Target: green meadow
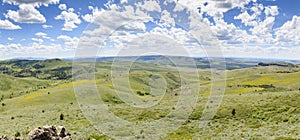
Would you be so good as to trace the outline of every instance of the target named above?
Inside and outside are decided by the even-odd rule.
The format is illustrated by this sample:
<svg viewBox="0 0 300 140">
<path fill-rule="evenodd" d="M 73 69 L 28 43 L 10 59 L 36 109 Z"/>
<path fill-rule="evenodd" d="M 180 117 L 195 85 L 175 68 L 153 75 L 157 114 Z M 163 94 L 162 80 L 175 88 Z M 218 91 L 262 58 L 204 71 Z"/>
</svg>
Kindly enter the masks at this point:
<svg viewBox="0 0 300 140">
<path fill-rule="evenodd" d="M 111 72 L 111 62 L 96 62 L 94 71 L 95 81 L 83 80 L 76 80 L 72 81 L 72 62 L 64 61 L 56 60 L 34 61 L 24 61 L 10 60 L 0 62 L 1 73 L 0 90 L 1 105 L 0 108 L 0 135 L 19 136 L 26 139 L 29 131 L 36 127 L 48 125 L 61 125 L 66 127 L 67 131 L 71 133 L 73 139 L 77 139 L 81 138 L 88 139 L 112 139 L 98 130 L 86 119 L 80 108 L 80 104 L 77 101 L 74 91 L 74 86 L 83 86 L 92 82 L 96 84 L 99 95 L 110 111 L 120 118 L 134 123 L 149 122 L 161 119 L 167 117 L 170 112 L 176 108 L 176 104 L 181 95 L 180 90 L 182 86 L 182 81 L 187 81 L 186 88 L 201 87 L 197 95 L 198 100 L 189 117 L 182 124 L 179 128 L 160 139 L 272 139 L 296 139 L 300 137 L 300 111 L 299 107 L 300 103 L 300 68 L 296 65 L 292 67 L 275 65 L 265 66 L 249 66 L 244 68 L 240 67 L 225 70 L 226 72 L 226 80 L 224 97 L 215 115 L 205 128 L 200 128 L 199 125 L 202 114 L 211 93 L 212 79 L 211 69 L 207 68 L 200 68 L 196 69 L 189 67 L 181 66 L 180 70 L 185 72 L 183 76 L 178 72 L 178 68 L 173 65 L 150 62 L 137 62 L 132 65 L 130 72 L 126 75 L 118 75 L 119 81 L 119 86 L 122 90 L 127 88 L 125 82 L 129 79 L 131 92 L 125 94 L 133 94 L 133 96 L 146 102 L 151 101 L 160 101 L 160 103 L 148 108 L 136 108 L 129 105 L 119 98 L 112 81 L 114 78 Z M 151 90 L 151 86 L 158 86 L 166 84 L 166 88 L 163 96 Z M 84 71 L 80 71 L 76 76 L 80 77 L 84 77 Z M 198 77 L 188 75 L 194 71 L 197 71 Z M 148 139 L 141 134 L 135 139 Z M 160 82 L 153 85 L 149 84 L 154 79 Z M 83 63 L 82 67 L 88 67 L 88 63 Z M 216 81 L 215 85 L 221 84 Z"/>
</svg>

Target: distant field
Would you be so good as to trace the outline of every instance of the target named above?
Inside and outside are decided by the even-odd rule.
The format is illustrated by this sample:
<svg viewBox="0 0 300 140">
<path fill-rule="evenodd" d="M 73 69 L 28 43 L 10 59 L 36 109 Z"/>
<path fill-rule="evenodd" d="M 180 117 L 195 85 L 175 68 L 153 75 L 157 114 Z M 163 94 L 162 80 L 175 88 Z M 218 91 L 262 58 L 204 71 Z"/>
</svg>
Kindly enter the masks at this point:
<svg viewBox="0 0 300 140">
<path fill-rule="evenodd" d="M 151 77 L 155 75 L 157 79 L 164 78 L 167 85 L 166 93 L 160 104 L 150 108 L 144 109 L 137 109 L 128 105 L 121 100 L 116 93 L 113 86 L 111 72 L 111 62 L 97 62 L 95 68 L 95 77 L 100 97 L 108 107 L 109 110 L 119 117 L 135 123 L 158 120 L 167 116 L 170 111 L 174 110 L 179 97 L 179 90 L 182 85 L 181 78 L 189 82 L 190 88 L 200 83 L 199 99 L 192 113 L 179 129 L 162 139 L 191 139 L 196 137 L 203 139 L 291 139 L 299 138 L 300 111 L 298 108 L 300 104 L 300 68 L 296 67 L 268 66 L 256 66 L 226 70 L 227 74 L 226 89 L 223 101 L 216 114 L 205 130 L 200 129 L 198 126 L 210 92 L 212 76 L 210 69 L 198 69 L 199 78 L 187 75 L 181 77 L 175 66 L 170 65 L 146 62 L 138 62 L 133 64 L 129 76 L 128 74 L 131 88 L 135 97 L 148 101 L 161 98 L 151 93 L 149 82 Z M 63 125 L 72 135 L 74 139 L 83 138 L 108 139 L 108 137 L 100 133 L 86 119 L 80 109 L 75 97 L 73 86 L 83 86 L 93 81 L 78 80 L 73 83 L 70 77 L 71 71 L 70 67 L 72 63 L 58 60 L 50 61 L 33 61 L 23 62 L 18 65 L 12 62 L 1 63 L 0 67 L 5 68 L 4 74 L 0 74 L 0 97 L 2 97 L 0 109 L 0 135 L 8 135 L 13 136 L 19 132 L 23 138 L 33 128 L 46 125 Z M 187 67 L 181 67 L 187 73 L 191 73 L 194 69 Z M 83 71 L 76 76 L 83 77 Z M 120 75 L 121 82 L 126 75 Z M 63 113 L 64 119 L 59 119 Z M 22 68 L 29 70 L 22 72 Z M 25 75 L 32 72 L 32 75 Z M 41 67 L 36 67 L 38 63 Z M 55 77 L 51 79 L 51 75 Z M 222 84 L 218 82 L 214 84 Z"/>
</svg>

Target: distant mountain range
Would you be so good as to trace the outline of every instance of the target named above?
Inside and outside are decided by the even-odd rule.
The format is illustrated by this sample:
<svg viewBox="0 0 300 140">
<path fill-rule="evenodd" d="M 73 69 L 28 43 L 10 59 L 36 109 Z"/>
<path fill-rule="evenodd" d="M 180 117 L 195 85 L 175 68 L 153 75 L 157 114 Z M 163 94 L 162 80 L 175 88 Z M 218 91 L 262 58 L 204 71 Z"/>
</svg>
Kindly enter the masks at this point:
<svg viewBox="0 0 300 140">
<path fill-rule="evenodd" d="M 87 61 L 106 62 L 111 62 L 115 61 L 124 62 L 132 61 L 137 62 L 142 62 L 159 64 L 164 65 L 178 66 L 189 67 L 194 67 L 195 65 L 192 65 L 191 60 L 194 60 L 197 68 L 209 68 L 213 66 L 221 65 L 224 61 L 225 59 L 226 69 L 229 69 L 227 70 L 235 69 L 251 67 L 255 66 L 262 62 L 267 63 L 279 63 L 277 62 L 283 63 L 300 64 L 300 60 L 294 60 L 276 59 L 272 59 L 250 58 L 227 58 L 223 59 L 219 58 L 197 57 L 175 56 L 152 55 L 151 55 L 147 55 L 149 56 L 122 56 L 112 57 L 82 58 L 75 58 L 77 59 L 69 58 L 63 58 L 60 60 L 69 61 Z M 26 58 L 22 58 L 12 59 L 15 60 L 47 60 L 47 58 L 40 58 L 28 57 Z M 177 64 L 174 63 L 177 62 Z"/>
<path fill-rule="evenodd" d="M 148 55 L 146 56 L 113 56 L 101 57 L 97 57 L 97 61 L 99 62 L 112 61 L 117 58 L 121 58 L 126 59 L 131 58 L 129 59 L 135 58 L 139 58 L 139 60 L 144 60 L 142 61 L 150 60 L 161 59 L 159 58 L 169 57 L 173 58 L 174 57 L 188 57 L 186 56 L 172 56 L 154 55 Z M 268 58 L 249 58 L 231 57 L 225 57 L 225 60 L 233 61 L 231 60 L 238 61 L 236 60 L 243 61 L 248 61 L 265 62 L 286 62 L 291 63 L 300 64 L 300 60 L 286 59 Z M 54 58 L 35 57 L 20 57 L 16 58 L 8 59 L 9 60 L 39 60 L 56 59 Z M 76 58 L 76 60 L 94 60 L 94 58 L 90 57 L 84 57 L 80 58 Z M 75 59 L 73 58 L 58 58 L 67 61 L 72 61 Z M 208 57 L 194 57 L 192 58 L 199 59 L 208 59 Z"/>
<path fill-rule="evenodd" d="M 166 65 L 170 65 L 175 66 L 175 64 L 171 61 L 179 62 L 179 66 L 187 66 L 187 67 L 191 66 L 191 59 L 192 61 L 193 59 L 197 66 L 197 68 L 208 68 L 212 65 L 216 66 L 217 65 L 213 63 L 219 63 L 225 60 L 227 70 L 251 67 L 258 65 L 258 63 L 262 62 L 267 63 L 274 63 L 276 62 L 285 63 L 300 64 L 300 60 L 294 60 L 276 59 L 272 59 L 250 58 L 224 58 L 226 59 L 219 58 L 197 57 L 192 57 L 194 58 L 183 56 L 173 56 L 153 55 L 149 55 L 147 56 L 127 56 L 109 57 L 87 58 L 78 58 L 74 60 L 79 61 L 88 61 L 105 62 L 122 61 L 127 62 L 125 61 L 145 62 L 154 63 Z M 73 59 L 63 59 L 66 61 L 73 61 Z"/>
</svg>

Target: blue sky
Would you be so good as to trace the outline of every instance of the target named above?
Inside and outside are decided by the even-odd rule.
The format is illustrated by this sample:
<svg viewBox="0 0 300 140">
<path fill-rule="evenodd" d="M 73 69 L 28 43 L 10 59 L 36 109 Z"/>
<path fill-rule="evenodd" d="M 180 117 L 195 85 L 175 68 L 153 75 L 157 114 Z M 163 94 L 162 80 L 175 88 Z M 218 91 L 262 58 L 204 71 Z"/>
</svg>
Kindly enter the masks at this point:
<svg viewBox="0 0 300 140">
<path fill-rule="evenodd" d="M 118 12 L 121 6 L 132 6 L 135 10 L 144 6 L 152 7 L 156 4 L 146 4 L 141 1 L 140 7 L 135 5 L 129 0 L 116 1 L 104 0 L 80 0 L 76 1 L 68 0 L 32 0 L 28 2 L 21 0 L 1 0 L 0 17 L 0 59 L 7 59 L 25 57 L 41 57 L 52 58 L 57 57 L 61 58 L 74 56 L 78 43 L 84 37 L 86 29 L 93 24 L 95 17 L 105 15 L 109 11 Z M 300 15 L 299 0 L 221 0 L 217 1 L 207 0 L 180 0 L 174 4 L 182 5 L 192 11 L 200 11 L 199 14 L 202 23 L 209 25 L 212 33 L 216 37 L 225 57 L 231 57 L 279 58 L 296 59 L 300 59 L 298 55 L 300 52 Z M 142 34 L 157 33 L 158 29 L 162 35 L 169 35 L 175 38 L 181 35 L 176 28 L 169 28 L 165 26 L 158 27 L 145 21 L 141 27 L 145 26 L 146 30 Z M 103 49 L 105 56 L 113 55 L 124 46 L 124 41 L 116 40 L 106 42 L 107 46 L 114 46 L 115 50 Z M 103 16 L 101 22 L 104 23 L 107 17 L 108 22 L 120 22 L 114 19 L 114 15 L 110 13 L 112 17 L 108 16 Z M 169 9 L 163 6 L 163 1 L 154 1 L 162 9 Z M 200 56 L 205 55 L 200 48 L 198 53 L 193 54 L 193 56 Z M 181 40 L 181 43 L 185 45 L 187 40 Z M 190 52 L 197 52 L 194 47 Z M 162 32 L 165 27 L 168 33 Z M 130 40 L 131 36 L 127 36 L 126 40 Z M 156 13 L 164 13 L 157 10 Z M 147 9 L 143 11 L 147 14 Z M 165 49 L 161 46 L 160 50 Z M 170 17 L 174 19 L 179 17 Z"/>
</svg>

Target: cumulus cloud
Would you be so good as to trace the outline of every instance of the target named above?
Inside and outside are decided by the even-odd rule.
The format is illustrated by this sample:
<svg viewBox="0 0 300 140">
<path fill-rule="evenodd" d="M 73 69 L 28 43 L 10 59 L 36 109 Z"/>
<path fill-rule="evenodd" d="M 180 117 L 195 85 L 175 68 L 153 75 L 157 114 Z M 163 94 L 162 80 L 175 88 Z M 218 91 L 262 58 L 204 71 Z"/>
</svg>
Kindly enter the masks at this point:
<svg viewBox="0 0 300 140">
<path fill-rule="evenodd" d="M 22 28 L 18 25 L 13 24 L 13 23 L 8 20 L 0 20 L 0 29 L 13 30 L 20 29 Z"/>
<path fill-rule="evenodd" d="M 239 15 L 234 17 L 234 19 L 239 20 L 237 19 L 241 20 L 242 23 L 246 26 L 253 26 L 257 25 L 257 21 L 254 20 L 257 18 L 257 15 L 254 14 L 250 15 L 249 14 L 247 11 L 242 12 L 244 13 L 239 14 Z"/>
<path fill-rule="evenodd" d="M 270 34 L 272 30 L 274 24 L 275 18 L 273 17 L 268 17 L 263 21 L 259 22 L 259 24 L 253 28 L 249 30 L 252 31 L 252 34 L 261 35 L 263 35 Z"/>
<path fill-rule="evenodd" d="M 55 4 L 59 3 L 59 0 L 3 0 L 3 3 L 5 3 L 17 5 L 27 4 L 32 5 L 36 7 L 36 6 L 38 7 L 42 5 L 47 6 L 50 4 Z"/>
<path fill-rule="evenodd" d="M 39 37 L 47 36 L 47 34 L 42 32 L 38 32 L 34 34 Z"/>
<path fill-rule="evenodd" d="M 150 11 L 154 12 L 153 11 L 157 12 L 161 12 L 161 10 L 160 6 L 157 2 L 153 0 L 154 1 L 147 1 L 139 2 L 135 5 L 142 10 Z"/>
<path fill-rule="evenodd" d="M 245 5 L 250 3 L 251 2 L 256 2 L 256 0 L 179 0 L 178 3 L 196 12 L 200 12 L 201 14 L 205 13 L 210 16 L 211 16 L 215 19 L 219 19 L 223 18 L 223 14 L 231 9 L 235 8 L 239 8 L 243 9 Z M 182 7 L 181 9 L 183 10 Z"/>
<path fill-rule="evenodd" d="M 276 29 L 275 33 L 276 37 L 276 40 L 280 42 L 289 43 L 295 43 L 300 44 L 300 17 L 298 16 L 293 16 L 292 20 L 288 21 L 281 26 L 280 28 Z"/>
<path fill-rule="evenodd" d="M 61 4 L 57 7 L 61 10 L 67 10 L 67 8 L 66 4 Z"/>
<path fill-rule="evenodd" d="M 32 38 L 32 41 L 37 42 L 39 44 L 43 44 L 44 40 L 43 40 L 39 38 Z"/>
<path fill-rule="evenodd" d="M 123 10 L 121 12 L 118 6 L 110 6 L 111 10 L 107 11 L 102 10 L 97 13 L 93 14 L 93 20 L 92 18 L 93 23 L 101 26 L 101 30 L 100 33 L 106 33 L 111 32 L 108 30 L 114 30 L 120 27 L 120 26 L 128 23 L 128 21 L 136 21 L 129 23 L 132 25 L 123 26 L 125 27 L 124 29 L 133 31 L 140 30 L 145 30 L 146 26 L 145 28 L 144 22 L 151 21 L 152 19 L 152 17 L 151 17 L 144 12 L 143 12 L 137 9 L 135 11 L 133 6 L 125 6 Z M 132 27 L 131 29 L 129 28 Z"/>
<path fill-rule="evenodd" d="M 39 32 L 35 33 L 35 37 L 36 36 L 40 38 L 48 39 L 52 41 L 54 41 L 51 37 L 47 36 L 47 34 L 42 32 Z"/>
<path fill-rule="evenodd" d="M 222 42 L 219 43 L 226 44 L 239 44 L 244 43 L 255 42 L 257 38 L 253 37 L 252 37 L 244 30 L 240 29 L 233 24 L 232 23 L 230 24 L 226 23 L 223 19 L 221 20 L 222 19 L 215 21 L 215 25 L 211 25 L 211 29 L 213 34 Z"/>
<path fill-rule="evenodd" d="M 19 43 L 15 44 L 17 43 L 11 43 L 13 44 L 8 44 L 6 47 L 6 48 L 14 50 L 21 48 L 22 45 Z"/>
<path fill-rule="evenodd" d="M 8 10 L 7 14 L 5 14 L 6 18 L 9 18 L 15 21 L 15 22 L 24 23 L 45 23 L 46 21 L 45 17 L 32 5 L 26 4 L 22 4 L 20 5 L 19 6 L 19 10 L 17 11 Z"/>
<path fill-rule="evenodd" d="M 151 20 L 152 18 L 144 12 L 139 9 L 133 9 L 136 8 L 130 5 L 122 7 L 125 9 L 121 10 L 117 5 L 112 5 L 108 7 L 111 9 L 109 10 L 99 9 L 96 7 L 89 6 L 89 8 L 92 12 L 91 14 L 87 14 L 81 17 L 85 20 L 85 21 L 94 23 L 100 25 L 110 28 L 116 28 L 128 21 L 126 20 L 137 20 L 141 19 L 148 18 L 148 20 Z M 134 26 L 133 24 L 132 28 Z"/>
<path fill-rule="evenodd" d="M 92 13 L 90 14 L 86 14 L 81 17 L 87 22 L 93 22 L 96 17 L 99 16 L 100 16 L 101 12 L 104 12 L 104 10 L 100 10 L 96 7 L 89 6 L 88 9 L 92 11 Z"/>
<path fill-rule="evenodd" d="M 71 31 L 76 28 L 78 28 L 77 24 L 78 25 L 81 24 L 81 21 L 79 17 L 75 12 L 74 14 L 74 9 L 72 8 L 70 8 L 66 11 L 62 11 L 61 14 L 55 17 L 56 20 L 64 20 L 64 27 L 61 29 L 67 31 Z"/>
<path fill-rule="evenodd" d="M 252 12 L 251 16 L 247 10 L 242 10 L 242 13 L 236 16 L 234 16 L 234 19 L 238 20 L 242 20 L 240 21 L 246 26 L 254 26 L 258 25 L 258 23 L 260 19 L 259 17 L 261 16 L 263 9 L 264 11 L 264 6 L 261 4 L 255 4 L 250 8 L 250 12 Z"/>
<path fill-rule="evenodd" d="M 175 24 L 174 17 L 173 19 L 171 15 L 167 10 L 163 10 L 161 14 L 161 21 L 166 24 L 170 26 L 175 26 Z"/>
<path fill-rule="evenodd" d="M 61 35 L 56 38 L 58 39 L 64 41 L 64 48 L 71 49 L 75 49 L 76 48 L 79 41 L 79 38 L 75 37 L 72 37 L 64 35 Z"/>
<path fill-rule="evenodd" d="M 247 34 L 247 37 L 249 42 L 240 42 L 243 43 L 254 43 L 265 44 L 274 43 L 274 39 L 272 35 L 273 27 L 275 20 L 275 16 L 279 14 L 277 6 L 265 6 L 261 4 L 253 4 L 253 6 L 249 8 L 241 9 L 242 13 L 234 17 L 235 20 L 241 20 L 241 21 L 245 26 L 249 26 L 252 27 L 248 30 L 253 34 Z M 263 19 L 262 16 L 263 13 L 265 13 L 265 17 Z"/>
<path fill-rule="evenodd" d="M 277 16 L 279 14 L 278 7 L 276 6 L 269 6 L 265 7 L 265 15 L 268 16 Z"/>
<path fill-rule="evenodd" d="M 197 42 L 189 36 L 190 33 L 179 28 L 175 28 L 175 22 L 174 17 L 178 16 L 180 20 L 186 24 L 191 24 L 191 22 L 195 23 L 199 23 L 198 17 L 190 22 L 184 22 L 188 20 L 188 13 L 181 11 L 177 11 L 176 15 L 170 13 L 170 9 L 166 8 L 170 3 L 163 3 L 167 5 L 155 9 L 155 5 L 151 7 L 147 7 L 145 2 L 141 2 L 135 5 L 127 5 L 121 8 L 115 5 L 109 6 L 110 10 L 103 11 L 92 7 L 88 8 L 95 12 L 92 13 L 97 13 L 98 16 L 93 16 L 94 14 L 90 14 L 86 17 L 85 21 L 93 21 L 94 25 L 95 24 L 99 26 L 92 29 L 85 30 L 83 38 L 81 36 L 81 41 L 79 46 L 92 47 L 96 49 L 104 45 L 97 43 L 106 38 L 106 35 L 109 35 L 109 40 L 106 44 L 114 46 L 112 49 L 119 49 L 123 47 L 132 40 L 136 40 L 142 39 L 141 43 L 144 42 L 149 42 L 153 41 L 152 46 L 155 46 L 157 51 L 164 48 L 159 47 L 161 43 L 168 44 L 159 38 L 166 37 L 167 42 L 173 45 L 178 43 L 185 47 L 194 48 L 193 52 L 199 52 L 195 46 L 197 46 Z M 162 27 L 157 27 L 151 30 L 144 25 L 148 22 L 152 22 Z M 156 20 L 151 17 L 151 15 L 155 14 L 160 16 L 160 20 Z M 169 45 L 165 50 L 169 50 L 169 53 L 172 53 Z M 168 29 L 164 30 L 166 24 L 170 30 L 170 32 Z M 140 32 L 130 33 L 130 31 L 142 31 Z M 159 7 L 159 4 L 155 1 L 150 1 L 156 3 Z M 114 35 L 110 35 L 113 30 Z M 125 26 L 121 27 L 119 26 L 126 24 Z M 151 41 L 146 41 L 147 39 L 151 39 Z M 82 51 L 88 51 L 86 48 Z M 157 11 L 163 11 L 160 13 Z M 157 41 L 153 40 L 157 38 Z M 156 43 L 156 47 L 153 43 Z M 154 37 L 150 37 L 153 35 Z M 136 22 L 129 22 L 134 21 Z"/>
</svg>

